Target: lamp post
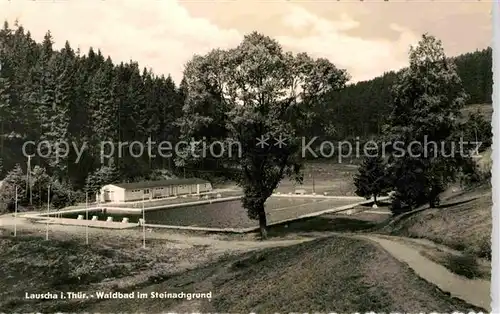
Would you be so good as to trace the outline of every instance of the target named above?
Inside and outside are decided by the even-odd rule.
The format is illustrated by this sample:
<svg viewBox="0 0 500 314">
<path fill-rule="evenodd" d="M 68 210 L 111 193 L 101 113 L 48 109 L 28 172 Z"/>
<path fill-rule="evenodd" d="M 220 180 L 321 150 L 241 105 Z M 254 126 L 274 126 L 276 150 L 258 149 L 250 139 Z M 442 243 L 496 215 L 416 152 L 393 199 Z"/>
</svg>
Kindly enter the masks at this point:
<svg viewBox="0 0 500 314">
<path fill-rule="evenodd" d="M 15 189 L 15 206 L 14 223 L 14 237 L 18 236 L 17 235 L 17 221 L 18 203 L 18 187 L 16 184 Z"/>
<path fill-rule="evenodd" d="M 311 170 L 312 182 L 312 186 L 313 194 L 315 194 L 315 183 L 314 172 L 314 168 L 311 164 Z"/>
<path fill-rule="evenodd" d="M 32 193 L 31 174 L 31 158 L 33 157 L 32 155 L 28 155 L 27 158 L 28 158 L 27 165 L 27 193 L 29 187 L 29 195 L 30 205 L 33 205 L 32 200 Z"/>
<path fill-rule="evenodd" d="M 143 230 L 143 248 L 146 248 L 146 242 L 145 225 L 145 214 L 144 201 L 145 201 L 144 197 L 144 193 L 143 192 L 142 206 L 143 220 L 142 218 Z"/>
<path fill-rule="evenodd" d="M 48 200 L 47 207 L 47 211 L 48 215 L 47 215 L 46 232 L 46 240 L 48 240 L 49 232 L 49 222 L 48 222 L 50 215 L 49 217 L 50 211 L 50 191 L 51 187 L 49 183 L 48 188 L 48 195 L 47 202 Z"/>
<path fill-rule="evenodd" d="M 88 192 L 86 192 L 86 242 L 87 246 L 89 244 L 88 233 L 88 227 L 89 223 L 88 216 Z"/>
</svg>

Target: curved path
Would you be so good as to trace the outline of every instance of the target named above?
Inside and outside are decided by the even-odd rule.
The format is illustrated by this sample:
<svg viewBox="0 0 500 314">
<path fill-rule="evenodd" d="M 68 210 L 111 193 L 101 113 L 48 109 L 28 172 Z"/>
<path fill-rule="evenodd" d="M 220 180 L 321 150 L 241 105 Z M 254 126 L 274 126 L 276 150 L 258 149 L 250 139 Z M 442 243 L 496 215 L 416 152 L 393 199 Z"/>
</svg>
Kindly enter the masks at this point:
<svg viewBox="0 0 500 314">
<path fill-rule="evenodd" d="M 260 249 L 270 247 L 294 245 L 303 242 L 330 236 L 337 236 L 357 238 L 373 242 L 380 246 L 398 260 L 408 265 L 419 277 L 436 286 L 443 291 L 472 305 L 482 308 L 487 312 L 491 312 L 490 281 L 481 279 L 470 279 L 456 275 L 443 266 L 431 260 L 420 254 L 418 250 L 413 246 L 400 242 L 401 237 L 395 237 L 383 235 L 377 235 L 345 234 L 333 232 L 314 232 L 300 234 L 308 237 L 294 240 L 272 240 L 260 242 L 252 241 L 239 241 L 234 240 L 228 241 L 209 239 L 201 240 L 206 243 L 217 249 L 232 250 L 243 250 Z M 200 239 L 183 239 L 189 243 L 199 243 Z M 189 304 L 181 304 L 179 308 L 183 309 Z M 430 241 L 426 241 L 426 245 L 434 245 Z M 443 246 L 435 244 L 437 248 Z M 420 244 L 416 240 L 415 244 Z"/>
<path fill-rule="evenodd" d="M 377 243 L 394 257 L 407 265 L 414 270 L 416 274 L 425 280 L 435 285 L 442 290 L 451 294 L 451 296 L 461 299 L 468 303 L 484 309 L 491 312 L 491 299 L 490 292 L 491 282 L 483 279 L 468 279 L 464 277 L 456 275 L 443 266 L 430 260 L 422 255 L 413 247 L 391 239 L 385 236 L 381 237 L 373 235 L 355 235 L 357 237 Z"/>
</svg>

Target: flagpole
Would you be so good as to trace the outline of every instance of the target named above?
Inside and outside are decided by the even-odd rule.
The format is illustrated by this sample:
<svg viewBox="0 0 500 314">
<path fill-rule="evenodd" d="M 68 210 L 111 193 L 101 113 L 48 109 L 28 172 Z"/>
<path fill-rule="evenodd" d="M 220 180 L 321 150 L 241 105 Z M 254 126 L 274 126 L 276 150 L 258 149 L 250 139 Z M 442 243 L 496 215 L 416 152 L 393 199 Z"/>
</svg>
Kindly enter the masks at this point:
<svg viewBox="0 0 500 314">
<path fill-rule="evenodd" d="M 144 199 L 144 192 L 143 194 L 142 204 L 143 220 L 143 248 L 146 248 L 146 242 L 145 225 L 145 216 Z"/>
<path fill-rule="evenodd" d="M 28 185 L 29 189 L 30 205 L 32 205 L 32 192 L 31 175 L 31 155 L 29 155 L 28 158 Z"/>
<path fill-rule="evenodd" d="M 16 184 L 15 191 L 15 206 L 14 223 L 14 237 L 18 236 L 17 235 L 17 220 L 18 202 L 18 187 Z"/>
<path fill-rule="evenodd" d="M 28 158 L 27 164 L 26 179 L 26 198 L 30 197 L 29 196 L 29 174 L 30 160 L 30 156 L 26 157 Z"/>
<path fill-rule="evenodd" d="M 49 221 L 48 223 L 50 216 L 50 190 L 51 188 L 49 183 L 48 188 L 48 198 L 47 211 L 48 215 L 47 215 L 46 232 L 46 240 L 48 240 L 49 232 Z"/>
<path fill-rule="evenodd" d="M 88 219 L 88 192 L 86 192 L 86 242 L 87 246 L 89 244 L 88 231 L 89 220 Z"/>
</svg>

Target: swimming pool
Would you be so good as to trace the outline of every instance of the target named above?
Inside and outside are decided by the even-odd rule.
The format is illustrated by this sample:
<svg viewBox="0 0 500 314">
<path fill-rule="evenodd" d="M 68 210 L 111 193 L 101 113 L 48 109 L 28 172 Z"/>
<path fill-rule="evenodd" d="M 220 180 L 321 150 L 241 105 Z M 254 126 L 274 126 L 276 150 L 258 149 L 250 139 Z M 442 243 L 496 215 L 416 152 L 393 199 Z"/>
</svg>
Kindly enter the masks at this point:
<svg viewBox="0 0 500 314">
<path fill-rule="evenodd" d="M 258 222 L 248 218 L 246 209 L 243 208 L 240 200 L 233 200 L 231 201 L 200 205 L 145 211 L 145 219 L 147 224 L 155 224 L 185 226 L 220 228 L 244 228 L 257 226 Z M 352 199 L 335 199 L 283 197 L 271 197 L 266 203 L 266 211 L 269 223 L 288 219 L 302 215 L 338 207 L 358 202 Z M 141 211 L 136 214 L 124 213 L 124 214 L 93 211 L 89 211 L 88 215 L 88 219 L 92 219 L 92 216 L 98 216 L 98 220 L 103 221 L 109 217 L 113 217 L 113 221 L 122 221 L 123 218 L 128 218 L 130 223 L 137 223 L 142 216 Z M 76 219 L 79 215 L 83 215 L 85 220 L 85 211 L 75 212 L 62 214 L 58 217 Z"/>
</svg>

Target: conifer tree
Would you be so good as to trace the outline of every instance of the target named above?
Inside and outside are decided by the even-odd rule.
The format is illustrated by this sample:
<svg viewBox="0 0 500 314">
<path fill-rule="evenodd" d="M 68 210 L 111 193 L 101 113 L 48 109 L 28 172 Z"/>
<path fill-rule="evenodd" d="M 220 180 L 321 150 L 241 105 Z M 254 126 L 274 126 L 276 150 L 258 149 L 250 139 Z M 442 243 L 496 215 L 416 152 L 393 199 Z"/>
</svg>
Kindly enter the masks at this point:
<svg viewBox="0 0 500 314">
<path fill-rule="evenodd" d="M 36 165 L 31 172 L 31 180 L 33 199 L 33 204 L 37 204 L 40 206 L 47 202 L 46 196 L 47 196 L 48 187 L 51 182 L 52 181 L 50 177 L 47 173 L 46 169 Z"/>
<path fill-rule="evenodd" d="M 390 189 L 390 182 L 386 168 L 385 160 L 380 155 L 369 154 L 371 155 L 365 157 L 354 178 L 354 183 L 356 187 L 356 193 L 357 195 L 368 199 L 372 197 L 374 198 L 374 203 L 377 204 L 377 197 L 384 193 L 388 192 Z"/>
<path fill-rule="evenodd" d="M 14 80 L 12 64 L 7 58 L 6 54 L 0 51 L 0 156 L 4 156 L 5 152 L 5 139 L 12 130 L 11 126 L 11 122 L 16 115 L 15 92 L 13 78 Z"/>
<path fill-rule="evenodd" d="M 26 177 L 22 169 L 19 164 L 16 164 L 14 168 L 6 174 L 1 187 L 0 192 L 0 198 L 5 202 L 13 201 L 15 199 L 16 189 L 17 187 L 17 191 L 18 199 L 19 203 L 26 203 Z"/>
<path fill-rule="evenodd" d="M 107 60 L 105 64 L 99 69 L 93 77 L 91 85 L 91 90 L 89 98 L 89 108 L 91 111 L 91 118 L 92 132 L 94 135 L 93 139 L 97 142 L 92 144 L 97 145 L 101 141 L 117 141 L 117 133 L 116 124 L 118 112 L 114 95 L 114 91 L 115 87 L 112 85 L 116 82 L 113 79 L 113 65 L 110 60 Z"/>
<path fill-rule="evenodd" d="M 108 165 L 103 165 L 93 173 L 87 177 L 85 189 L 88 193 L 93 194 L 98 193 L 101 187 L 107 184 L 113 183 L 117 183 L 120 179 L 119 178 L 119 174 L 118 170 L 115 165 L 111 160 Z"/>
</svg>

